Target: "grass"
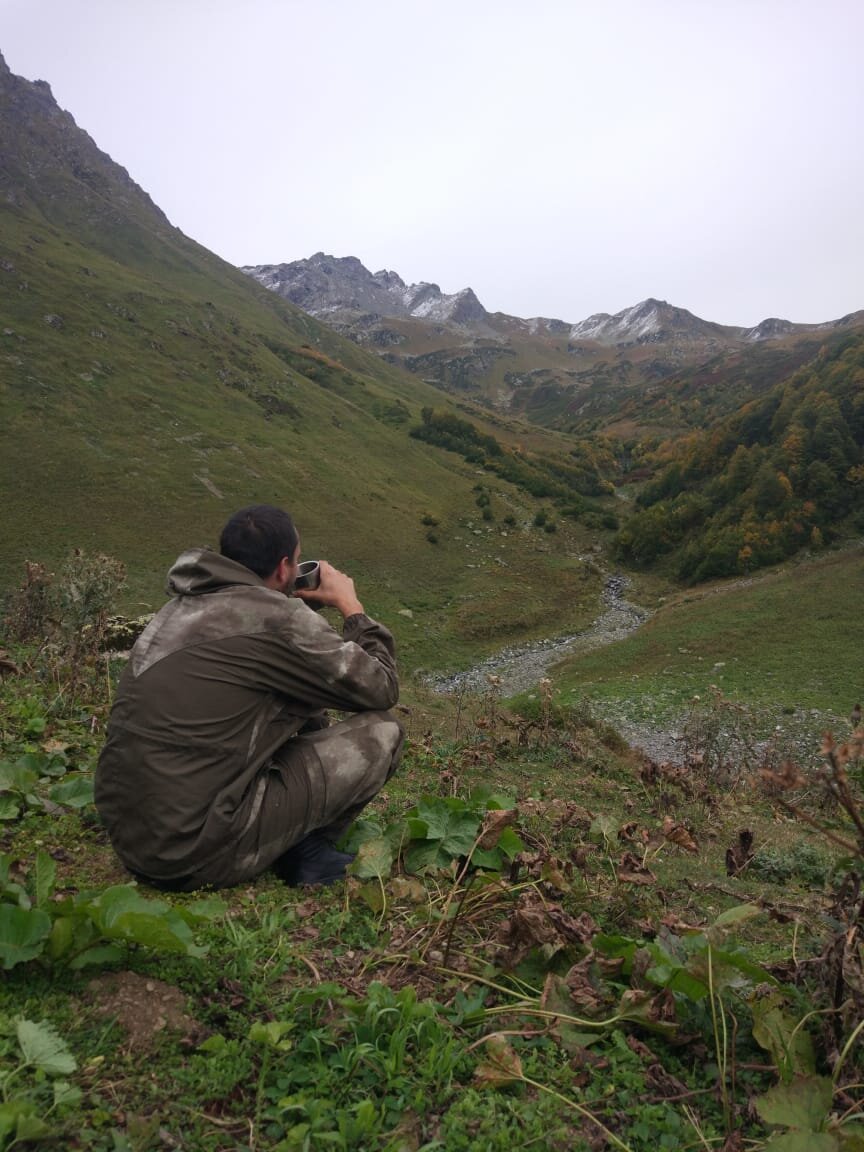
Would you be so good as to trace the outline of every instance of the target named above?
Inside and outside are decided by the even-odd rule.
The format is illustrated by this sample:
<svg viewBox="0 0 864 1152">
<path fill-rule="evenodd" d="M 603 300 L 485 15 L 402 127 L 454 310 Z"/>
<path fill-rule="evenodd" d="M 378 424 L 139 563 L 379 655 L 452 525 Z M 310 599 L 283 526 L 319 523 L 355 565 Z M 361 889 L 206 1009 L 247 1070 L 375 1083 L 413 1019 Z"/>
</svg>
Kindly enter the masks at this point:
<svg viewBox="0 0 864 1152">
<path fill-rule="evenodd" d="M 655 603 L 654 615 L 635 634 L 615 644 L 564 663 L 553 670 L 556 687 L 563 699 L 580 698 L 620 722 L 675 727 L 694 696 L 709 698 L 713 685 L 728 699 L 764 713 L 763 736 L 776 724 L 818 732 L 825 728 L 848 729 L 847 716 L 864 691 L 860 670 L 852 655 L 864 642 L 864 622 L 857 607 L 861 592 L 861 544 L 751 578 L 674 594 Z"/>
<path fill-rule="evenodd" d="M 8 510 L 0 534 L 0 592 L 15 587 L 26 559 L 58 567 L 74 546 L 119 557 L 131 572 L 125 607 L 133 613 L 160 605 L 166 570 L 183 548 L 214 542 L 229 512 L 249 502 L 274 502 L 292 508 L 299 522 L 306 556 L 324 556 L 353 574 L 369 611 L 392 620 L 409 670 L 442 661 L 465 662 L 477 647 L 491 647 L 503 631 L 526 638 L 547 630 L 553 612 L 576 624 L 586 616 L 588 588 L 570 557 L 588 547 L 594 536 L 571 522 L 553 537 L 529 529 L 538 504 L 506 482 L 483 476 L 499 514 L 487 524 L 475 506 L 476 469 L 454 454 L 412 440 L 407 432 L 424 405 L 447 406 L 439 391 L 395 370 L 284 303 L 185 238 L 155 226 L 118 261 L 79 229 L 53 224 L 31 206 L 4 207 L 0 220 L 0 278 L 4 285 L 3 329 L 0 335 L 1 490 Z M 534 450 L 562 456 L 568 447 L 560 436 L 536 430 L 523 435 L 512 420 L 489 416 L 501 441 L 524 440 Z M 431 544 L 422 518 L 432 515 L 439 523 Z M 524 594 L 526 570 L 535 574 L 530 597 Z M 114 229 L 142 230 L 121 217 Z M 506 513 L 518 521 L 514 532 L 501 523 Z M 481 424 L 488 418 L 478 409 L 469 412 Z"/>
<path fill-rule="evenodd" d="M 382 824 L 400 820 L 420 797 L 468 797 L 482 787 L 513 796 L 515 825 L 525 850 L 511 870 L 482 879 L 457 866 L 414 877 L 395 871 L 315 891 L 287 889 L 271 876 L 221 894 L 225 905 L 196 929 L 205 957 L 173 955 L 129 943 L 119 959 L 76 972 L 39 958 L 5 973 L 0 988 L 0 1084 L 16 1066 L 15 1019 L 50 1023 L 67 1046 L 76 1065 L 57 1096 L 57 1075 L 24 1069 L 4 1083 L 9 1107 L 37 1106 L 61 1146 L 86 1152 L 141 1152 L 167 1146 L 217 1150 L 363 1149 L 369 1152 L 627 1148 L 634 1152 L 720 1145 L 731 1132 L 760 1149 L 769 1135 L 749 1103 L 778 1079 L 752 1031 L 753 986 L 778 974 L 792 1022 L 825 1003 L 825 986 L 792 981 L 826 945 L 827 879 L 836 860 L 830 844 L 774 811 L 748 773 L 721 787 L 703 768 L 653 777 L 611 727 L 543 700 L 525 713 L 510 712 L 492 695 L 464 702 L 456 740 L 454 715 L 409 714 L 409 748 L 401 770 L 367 812 Z M 86 777 L 96 761 L 104 718 L 104 680 L 90 686 L 87 698 L 57 697 L 18 654 L 26 673 L 3 680 L 0 760 L 58 753 Z M 47 813 L 36 803 L 4 826 L 0 845 L 21 877 L 41 849 L 56 864 L 58 893 L 71 894 L 127 881 L 91 808 Z M 646 979 L 640 949 L 664 949 L 680 989 L 673 995 Z M 755 856 L 739 875 L 728 876 L 724 857 L 745 826 L 753 832 Z M 709 1000 L 699 991 L 706 940 L 714 940 L 714 989 Z M 721 934 L 711 923 L 748 903 L 764 910 Z M 725 1050 L 716 1047 L 721 1013 L 734 1031 Z M 603 948 L 632 958 L 599 963 Z M 182 908 L 196 897 L 167 896 L 168 903 Z"/>
</svg>

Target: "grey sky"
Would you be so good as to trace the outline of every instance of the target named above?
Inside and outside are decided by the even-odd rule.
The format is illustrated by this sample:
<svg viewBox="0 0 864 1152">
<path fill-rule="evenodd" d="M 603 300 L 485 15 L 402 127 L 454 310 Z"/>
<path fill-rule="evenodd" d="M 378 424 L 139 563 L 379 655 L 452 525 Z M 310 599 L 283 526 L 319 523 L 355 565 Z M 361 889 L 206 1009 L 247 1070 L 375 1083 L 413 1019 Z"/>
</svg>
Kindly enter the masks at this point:
<svg viewBox="0 0 864 1152">
<path fill-rule="evenodd" d="M 596 311 L 614 312 L 653 295 L 719 322 L 751 325 L 772 314 L 803 323 L 833 319 L 864 306 L 864 2 L 858 0 L 269 0 L 0 0 L 0 47 L 13 73 L 49 81 L 58 101 L 145 189 L 183 231 L 235 264 L 291 261 L 321 251 L 359 257 L 370 269 L 393 268 L 407 280 L 433 280 L 449 293 L 470 284 L 488 309 L 577 321 Z"/>
</svg>

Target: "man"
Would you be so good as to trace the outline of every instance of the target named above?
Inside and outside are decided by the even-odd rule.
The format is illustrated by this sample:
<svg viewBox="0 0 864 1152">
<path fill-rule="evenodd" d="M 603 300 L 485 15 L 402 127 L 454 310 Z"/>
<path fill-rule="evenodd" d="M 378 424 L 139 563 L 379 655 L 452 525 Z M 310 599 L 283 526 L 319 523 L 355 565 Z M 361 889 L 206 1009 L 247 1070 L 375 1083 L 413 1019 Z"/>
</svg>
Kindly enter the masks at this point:
<svg viewBox="0 0 864 1152">
<path fill-rule="evenodd" d="M 278 508 L 261 504 L 238 511 L 223 528 L 219 553 L 200 548 L 183 553 L 169 573 L 169 588 L 175 595 L 138 638 L 120 681 L 96 775 L 96 804 L 118 856 L 135 875 L 158 886 L 179 891 L 241 883 L 271 867 L 289 883 L 328 883 L 342 876 L 351 857 L 332 845 L 396 769 L 404 740 L 401 727 L 389 712 L 399 693 L 391 632 L 365 614 L 351 578 L 325 562 L 320 565 L 320 585 L 314 590 L 294 590 L 301 547 L 291 516 Z M 342 637 L 313 609 L 325 605 L 340 611 L 344 621 Z M 356 714 L 329 727 L 322 710 L 330 707 Z"/>
</svg>

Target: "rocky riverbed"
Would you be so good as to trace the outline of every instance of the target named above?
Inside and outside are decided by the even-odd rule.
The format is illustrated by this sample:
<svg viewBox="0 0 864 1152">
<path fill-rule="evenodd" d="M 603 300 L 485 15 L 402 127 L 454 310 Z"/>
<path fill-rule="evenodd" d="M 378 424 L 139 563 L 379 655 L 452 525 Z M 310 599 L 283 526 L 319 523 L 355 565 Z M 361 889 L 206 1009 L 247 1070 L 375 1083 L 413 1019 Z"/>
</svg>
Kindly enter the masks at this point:
<svg viewBox="0 0 864 1152">
<path fill-rule="evenodd" d="M 597 648 L 623 638 L 635 631 L 650 615 L 649 611 L 630 602 L 624 597 L 629 583 L 625 575 L 613 574 L 606 578 L 601 595 L 602 614 L 586 629 L 574 634 L 504 648 L 470 669 L 447 676 L 430 677 L 429 684 L 439 692 L 481 692 L 488 689 L 490 676 L 497 678 L 496 683 L 501 695 L 507 697 L 526 691 L 536 685 L 551 665 L 567 656 Z"/>
</svg>

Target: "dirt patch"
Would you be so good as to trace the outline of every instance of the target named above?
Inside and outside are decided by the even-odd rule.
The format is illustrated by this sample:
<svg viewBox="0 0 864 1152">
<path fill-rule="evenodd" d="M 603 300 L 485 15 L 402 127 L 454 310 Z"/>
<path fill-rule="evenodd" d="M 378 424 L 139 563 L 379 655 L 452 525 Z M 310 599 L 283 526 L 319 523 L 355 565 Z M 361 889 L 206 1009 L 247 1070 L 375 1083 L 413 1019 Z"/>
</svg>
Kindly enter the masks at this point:
<svg viewBox="0 0 864 1152">
<path fill-rule="evenodd" d="M 117 1023 L 127 1032 L 129 1049 L 137 1053 L 153 1050 L 164 1031 L 180 1032 L 183 1043 L 195 1045 L 207 1036 L 205 1027 L 186 1013 L 187 996 L 175 987 L 156 979 L 145 977 L 129 971 L 104 974 L 91 981 L 87 987 L 95 1010 L 99 1015 L 116 1018 Z"/>
</svg>

